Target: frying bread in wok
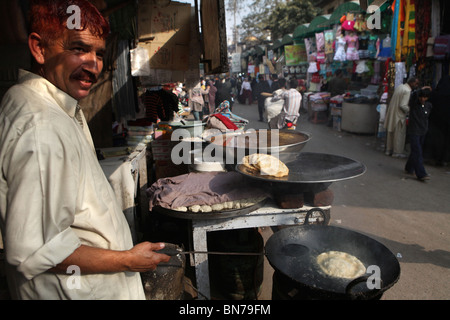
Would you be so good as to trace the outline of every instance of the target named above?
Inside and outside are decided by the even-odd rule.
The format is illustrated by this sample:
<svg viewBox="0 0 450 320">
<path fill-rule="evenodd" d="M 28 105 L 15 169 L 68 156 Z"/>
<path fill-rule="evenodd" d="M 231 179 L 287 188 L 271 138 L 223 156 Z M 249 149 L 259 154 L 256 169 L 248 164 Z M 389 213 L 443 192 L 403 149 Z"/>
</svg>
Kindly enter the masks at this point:
<svg viewBox="0 0 450 320">
<path fill-rule="evenodd" d="M 267 175 L 277 177 L 284 177 L 289 175 L 289 170 L 287 166 L 281 161 L 277 158 L 271 155 L 267 154 L 259 154 L 255 153 L 247 156 L 243 158 L 243 162 L 242 163 L 250 172 L 259 174 L 263 175 Z"/>
<path fill-rule="evenodd" d="M 329 251 L 320 254 L 317 258 L 317 262 L 323 272 L 328 275 L 334 277 L 350 279 L 356 278 L 365 274 L 366 273 L 366 269 L 360 260 L 354 256 L 344 252 L 336 251 Z"/>
</svg>

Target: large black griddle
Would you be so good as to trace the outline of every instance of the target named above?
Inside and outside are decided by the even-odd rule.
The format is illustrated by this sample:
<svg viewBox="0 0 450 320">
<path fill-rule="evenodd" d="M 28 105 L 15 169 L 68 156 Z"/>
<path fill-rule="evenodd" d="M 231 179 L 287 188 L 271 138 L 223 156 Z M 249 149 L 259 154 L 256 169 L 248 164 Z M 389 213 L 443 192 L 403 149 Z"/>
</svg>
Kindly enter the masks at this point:
<svg viewBox="0 0 450 320">
<path fill-rule="evenodd" d="M 378 241 L 357 232 L 333 226 L 310 225 L 285 228 L 273 234 L 268 240 L 265 247 L 266 255 L 273 268 L 291 280 L 305 287 L 312 288 L 317 291 L 326 293 L 328 297 L 358 297 L 366 299 L 380 294 L 388 289 L 396 283 L 400 275 L 400 266 L 398 261 L 391 251 Z M 316 261 L 318 255 L 328 251 L 339 251 L 347 253 L 356 257 L 363 263 L 365 267 L 374 266 L 379 267 L 381 280 L 379 289 L 370 289 L 367 285 L 367 279 L 373 274 L 369 273 L 356 279 L 337 278 L 329 276 L 323 273 Z"/>
<path fill-rule="evenodd" d="M 302 152 L 300 153 L 280 153 L 279 158 L 289 169 L 289 175 L 285 177 L 276 177 L 255 173 L 247 169 L 244 165 L 240 164 L 236 165 L 235 170 L 240 173 L 251 178 L 266 181 L 278 183 L 303 184 L 307 184 L 330 183 L 340 181 L 357 177 L 365 173 L 366 167 L 360 162 L 344 157 L 336 155 L 317 153 L 312 153 Z"/>
</svg>

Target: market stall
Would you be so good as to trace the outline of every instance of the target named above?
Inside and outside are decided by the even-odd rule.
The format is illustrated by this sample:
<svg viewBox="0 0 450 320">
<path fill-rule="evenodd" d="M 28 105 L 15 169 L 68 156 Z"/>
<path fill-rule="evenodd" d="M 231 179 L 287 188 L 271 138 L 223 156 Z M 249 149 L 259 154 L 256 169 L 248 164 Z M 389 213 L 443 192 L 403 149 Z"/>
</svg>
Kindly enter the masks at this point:
<svg viewBox="0 0 450 320">
<path fill-rule="evenodd" d="M 389 100 L 397 86 L 404 83 L 408 77 L 417 76 L 423 85 L 434 87 L 442 76 L 448 74 L 448 60 L 450 52 L 450 43 L 447 28 L 443 26 L 440 14 L 446 5 L 437 1 L 411 1 L 407 0 L 391 1 L 369 1 L 366 6 L 360 6 L 358 1 L 345 2 L 336 8 L 331 15 L 318 16 L 309 23 L 298 26 L 293 35 L 294 44 L 285 44 L 283 51 L 285 55 L 284 76 L 305 80 L 307 91 L 303 94 L 304 102 L 302 106 L 312 123 L 327 123 L 324 117 L 328 115 L 328 124 L 339 130 L 361 133 L 378 134 L 381 138 L 384 133 L 374 129 L 375 117 L 383 116 L 374 111 L 383 109 L 379 105 L 389 105 Z M 338 95 L 332 92 L 331 83 L 338 70 L 342 70 L 341 82 L 346 84 L 345 90 Z M 330 92 L 330 100 L 326 102 L 317 98 L 316 93 Z M 383 93 L 387 93 L 388 97 L 380 101 Z M 347 113 L 342 109 L 345 102 Z"/>
<path fill-rule="evenodd" d="M 228 245 L 217 246 L 211 243 L 211 233 L 244 230 L 266 226 L 298 226 L 311 223 L 329 224 L 333 195 L 328 187 L 333 183 L 357 177 L 365 173 L 365 166 L 357 161 L 334 155 L 300 152 L 310 138 L 308 134 L 289 131 L 279 132 L 278 145 L 267 143 L 277 132 L 270 132 L 265 135 L 259 131 L 244 132 L 223 134 L 212 139 L 201 149 L 203 155 L 213 153 L 216 161 L 228 161 L 226 166 L 218 170 L 201 170 L 165 179 L 160 179 L 148 189 L 150 215 L 163 215 L 179 221 L 176 225 L 187 222 L 188 239 L 183 247 L 195 272 L 195 284 L 199 299 L 208 299 L 215 297 L 211 286 L 218 285 L 212 280 L 228 279 L 224 287 L 230 287 L 237 278 L 253 278 L 253 274 L 243 274 L 230 279 L 222 264 L 215 264 L 218 256 L 226 256 L 227 261 L 234 265 L 230 257 L 236 256 L 240 261 L 236 268 L 243 267 L 248 263 L 247 258 L 258 256 L 262 258 L 265 252 L 253 247 L 258 239 L 252 239 L 253 243 L 241 243 L 235 247 Z M 256 172 L 245 164 L 246 157 L 254 156 L 261 145 L 261 141 L 265 141 L 264 148 L 268 155 L 276 154 L 279 160 L 287 166 L 289 174 L 282 176 L 269 176 Z M 252 145 L 246 137 L 264 137 L 256 145 Z M 225 236 L 226 242 L 230 243 L 234 241 L 236 234 Z M 210 273 L 217 272 L 218 267 L 221 271 L 219 279 Z M 214 264 L 215 268 L 209 269 L 210 263 Z M 259 268 L 253 265 L 252 272 Z M 251 285 L 258 286 L 258 282 Z"/>
<path fill-rule="evenodd" d="M 327 123 L 340 130 L 346 130 L 346 124 L 342 129 L 341 122 L 347 123 L 342 118 L 342 102 L 352 103 L 356 100 L 367 100 L 356 102 L 360 105 L 377 105 L 378 89 L 381 90 L 383 77 L 385 70 L 385 61 L 389 56 L 382 47 L 383 40 L 389 37 L 389 12 L 385 12 L 387 5 L 382 6 L 384 23 L 381 27 L 376 29 L 366 23 L 370 15 L 361 9 L 358 2 L 347 2 L 338 7 L 331 15 L 318 16 L 308 24 L 304 24 L 297 27 L 293 35 L 294 43 L 286 46 L 284 51 L 286 56 L 285 76 L 294 77 L 301 80 L 306 86 L 306 91 L 303 95 L 304 101 L 302 108 L 307 112 L 309 120 L 314 123 Z M 343 72 L 339 81 L 341 85 L 339 90 L 331 86 L 332 81 L 336 76 L 338 70 Z M 368 122 L 372 123 L 372 119 L 364 119 L 366 114 L 364 110 L 352 112 L 360 113 L 359 118 L 364 120 L 361 126 Z M 373 86 L 377 88 L 376 96 L 372 97 L 372 90 L 367 90 Z M 352 115 L 347 111 L 348 117 Z M 372 129 L 364 131 L 368 131 L 372 133 Z M 372 99 L 376 101 L 366 101 Z M 358 129 L 354 132 L 362 131 Z"/>
</svg>

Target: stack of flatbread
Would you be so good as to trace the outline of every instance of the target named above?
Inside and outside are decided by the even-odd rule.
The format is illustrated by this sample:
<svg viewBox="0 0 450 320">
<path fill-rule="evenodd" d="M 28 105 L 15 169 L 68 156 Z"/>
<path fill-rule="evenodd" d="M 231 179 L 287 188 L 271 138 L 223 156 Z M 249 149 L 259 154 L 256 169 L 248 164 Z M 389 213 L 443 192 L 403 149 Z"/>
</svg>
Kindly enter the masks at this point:
<svg viewBox="0 0 450 320">
<path fill-rule="evenodd" d="M 260 154 L 256 153 L 243 157 L 242 165 L 248 169 L 252 173 L 277 177 L 284 177 L 289 175 L 289 170 L 287 166 L 281 161 L 277 158 L 271 155 L 267 154 Z"/>
</svg>

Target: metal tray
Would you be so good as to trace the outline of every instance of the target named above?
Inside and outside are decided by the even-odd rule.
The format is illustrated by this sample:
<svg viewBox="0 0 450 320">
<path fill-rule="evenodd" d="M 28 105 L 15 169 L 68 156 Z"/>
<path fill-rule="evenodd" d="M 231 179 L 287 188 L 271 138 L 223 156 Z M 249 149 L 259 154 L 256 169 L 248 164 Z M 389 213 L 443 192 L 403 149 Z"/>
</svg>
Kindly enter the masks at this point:
<svg viewBox="0 0 450 320">
<path fill-rule="evenodd" d="M 254 211 L 264 206 L 267 201 L 267 198 L 251 206 L 245 208 L 229 210 L 222 211 L 206 212 L 208 213 L 200 212 L 196 213 L 190 212 L 186 212 L 178 211 L 171 209 L 164 208 L 159 206 L 154 209 L 155 211 L 172 217 L 191 220 L 222 219 L 244 215 Z"/>
<path fill-rule="evenodd" d="M 320 153 L 307 153 L 303 152 L 294 154 L 280 154 L 279 159 L 284 162 L 289 169 L 289 175 L 281 178 L 265 175 L 255 174 L 241 164 L 236 165 L 235 170 L 244 175 L 254 179 L 279 183 L 307 184 L 314 183 L 329 183 L 354 178 L 359 176 L 365 173 L 366 167 L 360 162 L 340 156 Z"/>
</svg>

